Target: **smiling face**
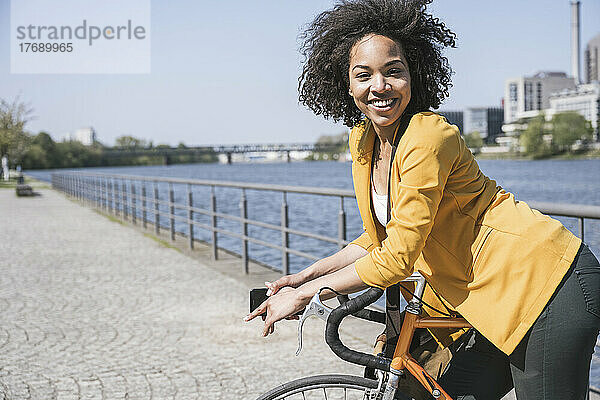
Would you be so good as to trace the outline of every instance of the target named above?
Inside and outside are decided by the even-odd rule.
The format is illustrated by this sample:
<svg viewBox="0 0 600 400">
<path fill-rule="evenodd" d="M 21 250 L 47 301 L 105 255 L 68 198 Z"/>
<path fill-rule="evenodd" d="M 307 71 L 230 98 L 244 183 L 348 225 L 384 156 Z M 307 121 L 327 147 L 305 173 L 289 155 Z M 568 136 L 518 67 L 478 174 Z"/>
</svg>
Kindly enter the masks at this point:
<svg viewBox="0 0 600 400">
<path fill-rule="evenodd" d="M 350 52 L 349 80 L 350 84 L 349 91 L 357 106 L 365 116 L 371 120 L 375 127 L 381 129 L 394 128 L 400 117 L 406 108 L 411 98 L 411 81 L 407 62 L 400 44 L 385 36 L 372 34 L 360 39 L 352 48 Z"/>
</svg>

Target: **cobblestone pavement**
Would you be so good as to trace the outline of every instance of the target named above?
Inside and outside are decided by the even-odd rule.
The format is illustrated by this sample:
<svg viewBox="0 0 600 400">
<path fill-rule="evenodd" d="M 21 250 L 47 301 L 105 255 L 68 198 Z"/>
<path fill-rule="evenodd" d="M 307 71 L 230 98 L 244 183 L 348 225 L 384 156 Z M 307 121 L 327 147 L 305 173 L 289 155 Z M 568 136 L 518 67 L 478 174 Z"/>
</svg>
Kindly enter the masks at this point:
<svg viewBox="0 0 600 400">
<path fill-rule="evenodd" d="M 260 322 L 242 323 L 248 305 L 248 283 L 221 273 L 201 262 L 146 236 L 139 230 L 119 224 L 51 190 L 41 190 L 41 197 L 17 198 L 12 190 L 0 190 L 0 399 L 251 399 L 267 389 L 291 379 L 312 374 L 332 372 L 360 373 L 360 369 L 337 360 L 323 342 L 323 322 L 314 319 L 306 324 L 305 348 L 299 357 L 294 357 L 296 342 L 296 323 L 290 322 L 279 323 L 275 335 L 266 339 L 259 336 Z M 364 335 L 365 330 L 348 329 L 344 340 L 351 346 L 366 351 L 374 336 Z"/>
</svg>

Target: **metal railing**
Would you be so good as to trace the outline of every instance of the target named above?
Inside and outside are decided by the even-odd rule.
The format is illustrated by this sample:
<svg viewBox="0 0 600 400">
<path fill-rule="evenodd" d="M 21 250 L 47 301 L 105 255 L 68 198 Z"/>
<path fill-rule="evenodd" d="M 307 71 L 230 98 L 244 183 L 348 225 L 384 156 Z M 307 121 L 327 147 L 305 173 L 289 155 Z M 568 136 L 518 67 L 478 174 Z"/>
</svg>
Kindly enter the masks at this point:
<svg viewBox="0 0 600 400">
<path fill-rule="evenodd" d="M 218 256 L 218 233 L 241 241 L 241 252 L 237 255 L 241 258 L 244 271 L 248 273 L 250 260 L 248 250 L 249 243 L 273 249 L 281 252 L 281 273 L 290 274 L 289 255 L 295 255 L 312 261 L 322 258 L 318 255 L 296 249 L 290 248 L 290 234 L 314 239 L 342 247 L 349 243 L 347 239 L 346 212 L 344 208 L 344 199 L 355 199 L 354 191 L 338 189 L 230 182 L 173 178 L 74 172 L 52 173 L 52 186 L 81 201 L 136 224 L 141 223 L 145 229 L 151 222 L 157 235 L 164 229 L 168 229 L 171 240 L 176 240 L 176 235 L 187 237 L 189 247 L 193 250 L 195 241 L 194 232 L 195 227 L 206 230 L 210 233 L 211 254 L 215 260 Z M 333 237 L 290 228 L 287 198 L 289 193 L 295 193 L 319 196 L 337 197 L 339 201 L 339 208 L 337 216 L 337 237 Z M 248 208 L 247 191 L 262 191 L 277 192 L 281 194 L 280 224 L 269 223 L 248 218 Z M 569 217 L 578 219 L 579 235 L 584 240 L 586 219 L 600 220 L 600 206 L 528 202 L 531 207 L 549 215 Z M 239 215 L 234 215 L 218 211 L 217 197 L 214 190 L 219 187 L 240 190 Z M 249 225 L 279 232 L 281 236 L 280 245 L 253 237 L 248 232 Z M 197 186 L 210 188 L 209 208 L 200 208 L 194 203 L 193 188 Z M 219 227 L 218 219 L 223 219 L 239 223 L 239 233 Z M 185 203 L 175 201 L 174 185 L 182 185 L 186 187 Z M 194 217 L 198 214 L 208 216 L 209 224 L 201 223 Z M 184 223 L 187 228 L 185 232 L 176 230 L 176 220 Z M 161 197 L 159 191 L 161 183 L 168 186 L 167 193 Z M 590 387 L 590 393 L 600 394 L 599 388 Z M 183 211 L 185 216 L 177 214 L 177 210 Z M 148 186 L 153 190 L 149 195 Z"/>
<path fill-rule="evenodd" d="M 326 189 L 264 184 L 257 184 L 201 180 L 92 173 L 69 172 L 52 174 L 52 186 L 84 202 L 137 224 L 139 214 L 143 228 L 152 223 L 157 234 L 163 229 L 169 229 L 171 240 L 176 240 L 176 235 L 187 236 L 189 247 L 193 249 L 195 240 L 194 231 L 195 227 L 209 231 L 212 257 L 218 259 L 218 233 L 241 241 L 241 250 L 240 255 L 246 274 L 249 266 L 248 245 L 250 243 L 280 251 L 281 255 L 281 270 L 285 275 L 290 273 L 289 255 L 294 255 L 313 261 L 321 256 L 289 247 L 291 234 L 333 244 L 342 249 L 347 244 L 346 213 L 344 209 L 344 198 L 355 198 L 353 191 L 337 189 Z M 289 227 L 289 210 L 286 196 L 290 193 L 335 197 L 339 198 L 338 223 L 338 233 L 336 238 Z M 248 202 L 246 194 L 247 190 L 277 192 L 282 195 L 280 218 L 280 225 L 248 218 Z M 239 216 L 217 211 L 217 198 L 214 190 L 218 187 L 240 189 Z M 249 225 L 280 232 L 281 242 L 277 244 L 248 235 Z M 193 186 L 210 187 L 209 209 L 201 208 L 194 204 L 193 193 Z M 187 201 L 184 205 L 175 201 L 174 185 L 187 185 Z M 219 227 L 218 218 L 240 223 L 240 231 L 236 232 Z M 194 218 L 197 213 L 209 217 L 210 224 L 205 224 Z M 176 220 L 186 224 L 187 232 L 176 231 Z M 168 184 L 168 192 L 161 197 L 159 191 L 159 183 Z M 186 211 L 186 216 L 178 215 L 176 210 Z M 153 196 L 148 196 L 148 186 L 152 188 Z M 148 214 L 153 214 L 153 218 L 148 218 Z"/>
<path fill-rule="evenodd" d="M 194 248 L 194 227 L 209 231 L 211 236 L 212 255 L 216 259 L 218 255 L 218 234 L 241 240 L 241 251 L 239 255 L 243 262 L 244 271 L 248 272 L 248 242 L 280 251 L 282 263 L 281 272 L 289 274 L 289 255 L 295 255 L 310 260 L 319 259 L 319 255 L 291 248 L 289 236 L 292 234 L 334 244 L 341 248 L 348 244 L 344 198 L 356 198 L 353 191 L 340 189 L 260 184 L 172 178 L 73 172 L 51 174 L 53 187 L 90 204 L 128 220 L 136 225 L 139 214 L 142 226 L 146 227 L 152 221 L 156 233 L 165 228 L 169 229 L 171 239 L 175 240 L 176 235 L 188 236 L 189 248 Z M 290 228 L 287 198 L 288 193 L 296 193 L 322 196 L 337 197 L 339 201 L 337 221 L 337 237 L 333 237 Z M 246 194 L 247 190 L 277 192 L 282 194 L 280 224 L 269 223 L 248 218 L 248 202 Z M 585 219 L 600 219 L 600 206 L 529 202 L 531 207 L 549 215 L 577 218 L 579 223 L 579 237 L 585 239 Z M 231 188 L 240 190 L 239 216 L 218 212 L 216 192 L 217 187 Z M 281 244 L 275 244 L 248 235 L 248 225 L 281 232 Z M 192 188 L 196 186 L 210 187 L 209 209 L 200 208 L 194 204 Z M 174 185 L 187 185 L 187 200 L 185 204 L 175 202 Z M 218 218 L 240 223 L 239 233 L 218 227 Z M 167 200 L 162 199 L 159 192 L 159 183 L 168 184 Z M 194 218 L 195 214 L 209 216 L 210 224 L 201 223 Z M 186 224 L 187 232 L 175 231 L 176 221 L 180 221 Z M 187 213 L 185 217 L 176 214 L 176 210 L 181 210 Z M 152 195 L 148 196 L 148 186 L 152 186 Z M 154 218 L 148 219 L 149 213 Z M 141 191 L 135 190 L 139 186 Z"/>
</svg>

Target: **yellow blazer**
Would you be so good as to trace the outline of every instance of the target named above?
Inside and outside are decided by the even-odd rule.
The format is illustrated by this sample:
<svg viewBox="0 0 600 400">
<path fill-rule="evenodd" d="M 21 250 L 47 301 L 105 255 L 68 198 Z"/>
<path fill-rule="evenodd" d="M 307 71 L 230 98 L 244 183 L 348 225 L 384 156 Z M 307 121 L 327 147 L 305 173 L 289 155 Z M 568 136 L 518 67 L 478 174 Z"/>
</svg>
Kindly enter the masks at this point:
<svg viewBox="0 0 600 400">
<path fill-rule="evenodd" d="M 577 254 L 581 241 L 555 220 L 532 209 L 483 175 L 456 127 L 437 114 L 424 112 L 414 115 L 400 140 L 392 163 L 390 186 L 391 218 L 385 228 L 374 220 L 371 197 L 371 162 L 375 133 L 369 121 L 353 128 L 349 139 L 354 187 L 365 232 L 352 242 L 366 249 L 370 253 L 354 263 L 358 275 L 367 285 L 385 288 L 410 276 L 417 269 L 449 306 L 460 313 L 481 333 L 506 354 L 511 353 L 541 313 Z M 429 290 L 424 296 L 428 303 L 440 304 Z M 447 339 L 431 331 L 440 342 L 448 343 Z"/>
</svg>

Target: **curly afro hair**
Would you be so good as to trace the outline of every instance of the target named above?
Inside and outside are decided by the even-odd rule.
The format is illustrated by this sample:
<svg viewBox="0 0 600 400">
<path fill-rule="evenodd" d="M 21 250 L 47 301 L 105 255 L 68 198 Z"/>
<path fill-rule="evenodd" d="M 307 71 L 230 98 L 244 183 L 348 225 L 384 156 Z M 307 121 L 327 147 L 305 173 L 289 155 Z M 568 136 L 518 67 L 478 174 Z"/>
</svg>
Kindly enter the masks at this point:
<svg viewBox="0 0 600 400">
<path fill-rule="evenodd" d="M 411 76 L 411 88 L 412 96 L 406 111 L 413 113 L 438 108 L 440 104 L 449 94 L 452 72 L 447 59 L 441 54 L 444 47 L 456 47 L 456 35 L 439 20 L 426 12 L 426 6 L 433 0 L 340 0 L 333 9 L 320 13 L 300 36 L 303 42 L 300 50 L 305 60 L 299 82 L 299 101 L 317 114 L 337 121 L 342 120 L 349 127 L 361 122 L 364 117 L 348 93 L 349 83 L 348 73 L 349 67 L 350 51 L 354 44 L 368 34 L 378 34 L 388 37 L 401 44 L 408 62 Z"/>
</svg>

